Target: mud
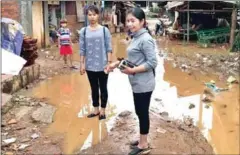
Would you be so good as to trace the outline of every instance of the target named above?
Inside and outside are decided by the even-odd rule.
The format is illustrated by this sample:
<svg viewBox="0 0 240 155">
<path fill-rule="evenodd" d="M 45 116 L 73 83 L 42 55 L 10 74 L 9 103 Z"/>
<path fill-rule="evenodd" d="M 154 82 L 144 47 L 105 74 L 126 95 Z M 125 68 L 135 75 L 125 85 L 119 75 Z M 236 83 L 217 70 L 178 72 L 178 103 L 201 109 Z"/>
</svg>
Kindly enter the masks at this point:
<svg viewBox="0 0 240 155">
<path fill-rule="evenodd" d="M 117 70 L 110 74 L 109 79 L 109 102 L 107 110 L 108 119 L 100 122 L 97 118 L 87 119 L 86 116 L 91 110 L 91 102 L 89 84 L 86 76 L 80 76 L 78 70 L 72 70 L 68 68 L 63 68 L 63 61 L 57 52 L 57 48 L 54 47 L 50 49 L 42 50 L 40 56 L 37 62 L 41 64 L 41 80 L 18 92 L 18 94 L 25 95 L 31 98 L 39 98 L 44 104 L 31 104 L 33 100 L 29 100 L 30 103 L 23 105 L 31 108 L 24 108 L 25 114 L 14 124 L 9 124 L 5 123 L 2 132 L 9 133 L 4 138 L 17 137 L 17 141 L 9 146 L 2 147 L 2 151 L 6 152 L 38 154 L 82 153 L 89 154 L 95 153 L 118 154 L 126 154 L 130 150 L 128 145 L 130 141 L 138 139 L 138 123 L 134 111 L 131 89 L 126 75 L 122 74 Z M 181 68 L 181 63 L 175 59 L 179 55 L 172 52 L 166 47 L 178 49 L 179 45 L 175 45 L 174 41 L 166 46 L 167 41 L 163 42 L 158 42 L 161 53 L 173 53 L 165 60 L 165 73 L 158 69 L 160 75 L 156 77 L 158 85 L 152 99 L 151 116 L 151 125 L 149 141 L 152 149 L 151 154 L 213 154 L 213 152 L 223 154 L 234 154 L 239 153 L 239 84 L 226 85 L 226 79 L 219 79 L 219 77 L 206 70 L 204 75 L 200 70 L 190 70 L 174 67 L 173 62 L 179 62 Z M 31 116 L 32 112 L 45 104 L 49 104 L 57 108 L 53 119 L 53 123 L 48 124 L 33 122 Z M 205 91 L 204 82 L 215 81 L 218 87 L 229 87 L 229 91 L 217 93 L 211 92 L 212 96 L 210 103 L 201 102 Z M 123 40 L 124 35 L 114 35 L 113 42 L 114 58 L 121 57 L 126 57 L 125 49 L 127 42 Z M 193 116 L 193 120 L 178 119 L 174 117 L 175 111 L 181 111 L 173 104 L 179 104 L 184 106 L 187 111 L 182 112 Z M 18 104 L 9 112 L 3 116 L 3 120 L 6 122 L 17 117 L 19 113 L 19 109 L 23 106 Z M 74 64 L 79 68 L 78 45 L 74 44 Z M 188 108 L 191 101 L 186 101 L 185 98 L 195 96 L 197 101 L 192 103 L 192 109 Z M 185 57 L 184 53 L 189 53 L 186 46 L 179 54 L 192 61 L 192 57 Z M 18 146 L 23 143 L 28 143 L 31 145 L 23 150 L 19 150 Z M 118 117 L 118 114 L 128 109 L 131 114 Z M 41 136 L 31 141 L 31 135 L 35 133 Z M 212 54 L 220 52 L 226 54 L 223 50 L 218 50 Z M 175 61 L 166 60 L 169 58 Z M 177 100 L 168 100 L 175 98 Z M 207 52 L 201 49 L 202 52 Z"/>
</svg>

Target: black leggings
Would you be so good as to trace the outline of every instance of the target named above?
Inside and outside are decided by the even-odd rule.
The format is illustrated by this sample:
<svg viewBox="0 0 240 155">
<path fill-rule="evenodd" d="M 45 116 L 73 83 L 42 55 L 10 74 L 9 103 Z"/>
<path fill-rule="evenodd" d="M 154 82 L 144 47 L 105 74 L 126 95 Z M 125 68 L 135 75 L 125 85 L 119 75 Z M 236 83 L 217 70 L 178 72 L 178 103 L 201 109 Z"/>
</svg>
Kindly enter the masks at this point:
<svg viewBox="0 0 240 155">
<path fill-rule="evenodd" d="M 133 93 L 135 107 L 135 111 L 139 119 L 140 130 L 140 134 L 145 135 L 149 133 L 149 128 L 150 124 L 149 117 L 149 109 L 150 103 L 152 92 L 147 92 L 145 93 Z"/>
<path fill-rule="evenodd" d="M 90 83 L 92 95 L 92 100 L 94 108 L 95 107 L 99 107 L 99 90 L 100 88 L 101 96 L 101 106 L 102 108 L 106 108 L 108 97 L 107 84 L 108 78 L 108 74 L 105 74 L 103 71 L 101 72 L 86 71 L 87 73 L 88 78 Z"/>
</svg>

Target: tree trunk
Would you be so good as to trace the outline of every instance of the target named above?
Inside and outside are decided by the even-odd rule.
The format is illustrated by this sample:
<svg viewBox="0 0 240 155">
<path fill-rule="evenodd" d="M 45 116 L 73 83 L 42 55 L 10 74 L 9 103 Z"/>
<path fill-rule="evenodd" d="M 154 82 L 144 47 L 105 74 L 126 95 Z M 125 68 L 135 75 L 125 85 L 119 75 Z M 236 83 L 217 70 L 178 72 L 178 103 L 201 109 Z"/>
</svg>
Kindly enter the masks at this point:
<svg viewBox="0 0 240 155">
<path fill-rule="evenodd" d="M 232 18 L 231 19 L 232 23 L 231 21 L 231 26 L 230 41 L 230 49 L 232 49 L 234 42 L 235 34 L 237 19 L 237 10 L 234 6 L 232 13 Z"/>
</svg>

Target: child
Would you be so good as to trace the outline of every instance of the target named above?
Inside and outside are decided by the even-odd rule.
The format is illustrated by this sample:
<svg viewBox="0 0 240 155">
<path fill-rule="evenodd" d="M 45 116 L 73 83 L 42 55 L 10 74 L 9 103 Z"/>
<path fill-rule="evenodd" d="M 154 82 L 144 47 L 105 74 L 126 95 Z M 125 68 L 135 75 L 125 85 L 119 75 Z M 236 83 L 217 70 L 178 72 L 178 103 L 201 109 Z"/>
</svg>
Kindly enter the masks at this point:
<svg viewBox="0 0 240 155">
<path fill-rule="evenodd" d="M 72 61 L 72 53 L 73 55 L 72 47 L 71 34 L 70 30 L 69 29 L 68 27 L 67 29 L 67 21 L 66 19 L 62 19 L 60 22 L 61 27 L 58 31 L 58 46 L 60 50 L 60 55 L 63 56 L 65 65 L 64 68 L 68 67 L 67 66 L 67 56 L 69 56 L 70 63 L 71 67 L 69 68 L 75 69 L 75 66 L 73 66 Z"/>
</svg>

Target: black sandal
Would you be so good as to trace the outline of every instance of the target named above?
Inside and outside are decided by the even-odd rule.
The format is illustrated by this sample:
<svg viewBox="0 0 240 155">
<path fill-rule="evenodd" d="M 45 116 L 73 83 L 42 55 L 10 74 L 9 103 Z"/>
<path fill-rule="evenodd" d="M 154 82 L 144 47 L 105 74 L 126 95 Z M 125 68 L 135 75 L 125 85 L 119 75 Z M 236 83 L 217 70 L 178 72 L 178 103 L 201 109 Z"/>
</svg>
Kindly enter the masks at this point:
<svg viewBox="0 0 240 155">
<path fill-rule="evenodd" d="M 99 115 L 99 120 L 106 119 L 106 115 Z"/>
<path fill-rule="evenodd" d="M 136 146 L 137 147 L 134 147 L 130 153 L 127 155 L 136 155 L 145 154 L 149 154 L 151 150 L 150 147 L 144 149 L 140 149 L 140 148 Z"/>
<path fill-rule="evenodd" d="M 86 117 L 90 118 L 98 116 L 100 113 L 95 114 L 93 113 L 90 114 Z"/>
<path fill-rule="evenodd" d="M 137 147 L 139 143 L 139 141 L 137 140 L 135 141 L 130 142 L 130 149 L 133 149 Z M 150 144 L 148 142 L 148 146 L 150 149 Z"/>
</svg>

